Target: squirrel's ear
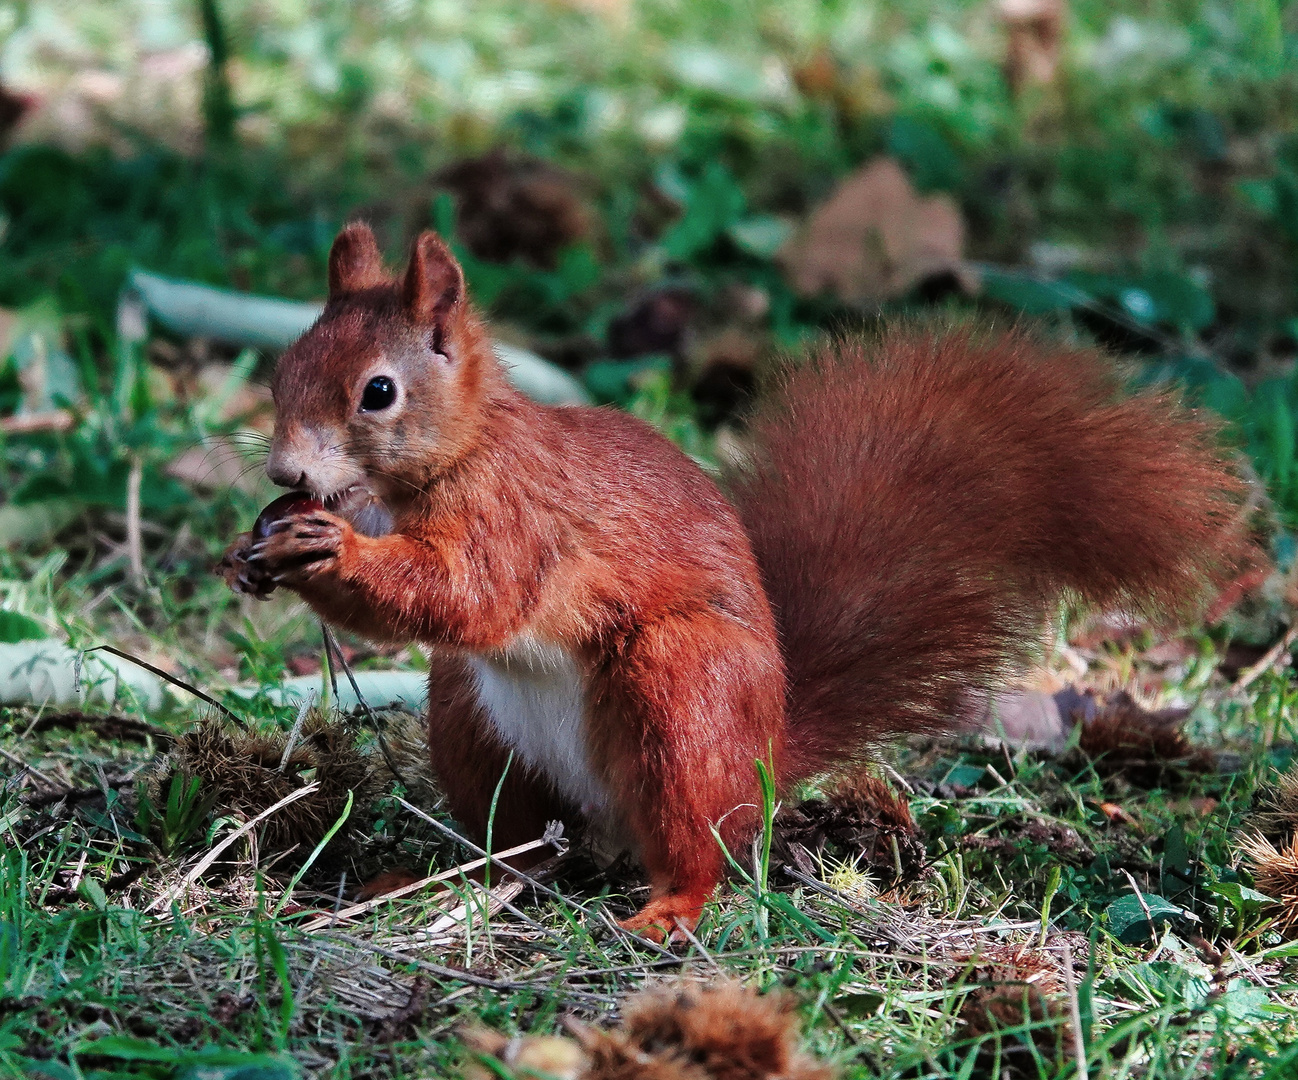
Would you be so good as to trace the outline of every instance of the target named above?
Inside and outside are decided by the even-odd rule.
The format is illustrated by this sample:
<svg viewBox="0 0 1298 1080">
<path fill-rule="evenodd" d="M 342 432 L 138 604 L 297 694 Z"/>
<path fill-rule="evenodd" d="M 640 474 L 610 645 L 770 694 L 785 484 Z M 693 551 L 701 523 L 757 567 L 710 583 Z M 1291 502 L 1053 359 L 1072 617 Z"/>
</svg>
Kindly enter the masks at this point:
<svg viewBox="0 0 1298 1080">
<path fill-rule="evenodd" d="M 443 324 L 453 312 L 460 311 L 465 292 L 463 271 L 452 253 L 433 231 L 423 231 L 414 243 L 403 283 L 403 299 L 407 312 L 417 324 Z"/>
<path fill-rule="evenodd" d="M 328 284 L 330 296 L 356 291 L 381 284 L 384 279 L 382 260 L 374 235 L 369 226 L 361 221 L 346 225 L 335 239 L 330 251 L 328 266 Z"/>
</svg>

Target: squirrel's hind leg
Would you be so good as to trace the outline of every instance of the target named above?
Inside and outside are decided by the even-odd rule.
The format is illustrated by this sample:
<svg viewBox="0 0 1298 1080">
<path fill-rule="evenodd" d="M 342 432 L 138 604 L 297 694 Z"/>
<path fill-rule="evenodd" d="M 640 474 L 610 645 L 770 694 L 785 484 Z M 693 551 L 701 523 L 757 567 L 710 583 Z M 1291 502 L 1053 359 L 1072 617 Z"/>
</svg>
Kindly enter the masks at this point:
<svg viewBox="0 0 1298 1080">
<path fill-rule="evenodd" d="M 434 654 L 430 660 L 428 723 L 429 751 L 433 770 L 453 816 L 475 842 L 485 841 L 489 818 L 492 822 L 492 848 L 498 851 L 542 838 L 549 821 L 560 821 L 570 824 L 577 820 L 576 810 L 554 794 L 549 784 L 536 778 L 517 758 L 510 764 L 508 750 L 500 743 L 478 701 L 476 689 L 468 664 L 456 657 Z M 507 860 L 522 870 L 554 854 L 551 848 L 543 847 Z M 509 764 L 493 819 L 491 815 L 492 798 Z"/>
<path fill-rule="evenodd" d="M 620 925 L 661 942 L 683 927 L 692 930 L 724 875 L 724 855 L 716 834 L 737 855 L 746 845 L 758 820 L 759 790 L 756 760 L 780 755 L 784 673 L 775 642 L 719 612 L 671 616 L 638 628 L 622 650 L 596 675 L 590 697 L 596 705 L 590 719 L 592 759 L 598 762 L 619 815 L 629 828 L 652 887 L 648 905 Z"/>
</svg>

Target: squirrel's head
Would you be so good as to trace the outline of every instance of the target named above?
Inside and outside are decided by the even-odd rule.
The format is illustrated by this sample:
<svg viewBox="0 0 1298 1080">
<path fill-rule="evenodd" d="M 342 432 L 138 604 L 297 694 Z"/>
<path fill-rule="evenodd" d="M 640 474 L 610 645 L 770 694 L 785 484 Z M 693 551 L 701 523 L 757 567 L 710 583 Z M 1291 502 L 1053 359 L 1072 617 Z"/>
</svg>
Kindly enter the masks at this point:
<svg viewBox="0 0 1298 1080">
<path fill-rule="evenodd" d="M 365 224 L 350 224 L 335 239 L 328 261 L 329 298 L 320 319 L 281 357 L 272 381 L 276 425 L 266 467 L 270 479 L 278 485 L 310 491 L 335 509 L 366 495 L 397 505 L 453 465 L 474 443 L 485 399 L 500 377 L 486 335 L 468 306 L 462 269 L 438 235 L 428 230 L 416 238 L 405 273 L 397 280 L 386 276 L 374 235 Z"/>
</svg>

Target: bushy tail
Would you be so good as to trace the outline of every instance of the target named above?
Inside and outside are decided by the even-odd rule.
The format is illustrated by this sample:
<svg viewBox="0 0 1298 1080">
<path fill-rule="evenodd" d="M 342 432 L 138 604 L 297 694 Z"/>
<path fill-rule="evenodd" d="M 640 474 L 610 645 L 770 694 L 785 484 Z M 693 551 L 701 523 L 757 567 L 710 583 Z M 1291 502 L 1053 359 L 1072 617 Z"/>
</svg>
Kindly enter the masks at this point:
<svg viewBox="0 0 1298 1080">
<path fill-rule="evenodd" d="M 789 782 L 855 762 L 888 735 L 948 731 L 969 693 L 993 686 L 1040 638 L 1047 607 L 1071 592 L 1085 601 L 1163 615 L 1186 612 L 1238 551 L 1240 486 L 1215 446 L 1215 428 L 1161 396 L 1122 397 L 1113 367 L 1097 352 L 1042 345 L 1024 332 L 899 331 L 875 343 L 841 342 L 790 375 L 754 420 L 752 461 L 732 478 L 731 489 L 752 540 L 783 638 L 789 676 L 789 735 L 782 772 Z"/>
</svg>

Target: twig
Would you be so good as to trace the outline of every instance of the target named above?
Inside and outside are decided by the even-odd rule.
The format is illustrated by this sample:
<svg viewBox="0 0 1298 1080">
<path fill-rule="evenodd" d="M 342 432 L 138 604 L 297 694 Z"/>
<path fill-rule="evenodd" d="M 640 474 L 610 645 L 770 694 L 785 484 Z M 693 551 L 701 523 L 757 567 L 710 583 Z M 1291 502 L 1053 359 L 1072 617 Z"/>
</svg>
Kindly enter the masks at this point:
<svg viewBox="0 0 1298 1080">
<path fill-rule="evenodd" d="M 358 703 L 369 725 L 374 732 L 386 764 L 397 781 L 409 792 L 411 787 L 399 768 L 391 751 L 376 716 L 361 692 L 352 670 L 332 632 L 325 622 L 321 619 L 320 624 L 328 658 L 332 689 L 336 707 L 338 698 L 336 677 L 334 673 L 334 657 L 342 668 L 357 698 Z"/>
<path fill-rule="evenodd" d="M 476 975 L 468 971 L 446 967 L 339 932 L 330 932 L 330 938 L 376 954 L 397 962 L 414 966 L 438 977 L 498 991 L 513 992 L 524 989 L 555 992 L 555 988 L 550 982 L 495 980 Z M 611 1004 L 617 1000 L 612 996 L 568 989 L 559 992 L 569 994 L 575 999 L 601 1004 Z"/>
<path fill-rule="evenodd" d="M 1232 695 L 1241 693 L 1269 669 L 1298 642 L 1298 618 L 1293 623 L 1278 642 L 1269 649 L 1258 661 L 1241 671 L 1228 692 Z"/>
<path fill-rule="evenodd" d="M 141 507 L 142 459 L 137 455 L 132 457 L 127 480 L 126 497 L 126 522 L 127 544 L 131 582 L 137 586 L 143 584 L 144 576 L 142 546 Z"/>
<path fill-rule="evenodd" d="M 53 790 L 60 793 L 60 798 L 67 794 L 70 789 L 65 784 L 61 783 L 42 771 L 24 761 L 4 748 L 0 748 L 0 754 L 13 763 L 48 786 Z"/>
<path fill-rule="evenodd" d="M 85 650 L 86 654 L 98 651 L 105 651 L 136 664 L 177 687 L 185 690 L 215 708 L 246 732 L 247 726 L 244 721 L 227 707 L 203 691 L 159 668 L 131 654 L 109 645 L 100 645 Z"/>
<path fill-rule="evenodd" d="M 145 908 L 146 912 L 169 904 L 177 898 L 211 866 L 222 852 L 264 820 L 279 810 L 318 789 L 320 784 L 316 781 L 292 792 L 232 832 L 210 850 L 179 884 L 161 895 Z"/>
<path fill-rule="evenodd" d="M 1088 1080 L 1087 1058 L 1080 1012 L 1079 998 L 1075 984 L 1071 949 L 1066 939 L 1061 944 L 1065 985 L 1069 1000 L 1070 1018 L 1074 1035 L 1074 1047 L 1078 1080 Z"/>
<path fill-rule="evenodd" d="M 720 973 L 722 969 L 684 920 L 676 918 L 676 931 L 682 934 L 695 948 L 715 972 Z"/>
<path fill-rule="evenodd" d="M 597 918 L 606 925 L 618 936 L 630 936 L 643 946 L 666 956 L 672 956 L 671 951 L 656 943 L 632 934 L 621 927 L 602 910 L 593 911 L 580 901 L 565 896 L 518 869 L 505 864 L 498 855 L 491 855 L 485 850 L 455 831 L 398 796 L 397 802 L 451 839 L 461 844 L 479 856 L 490 859 L 492 863 L 507 873 L 519 877 L 539 891 L 565 905 L 573 907 L 592 917 Z"/>
<path fill-rule="evenodd" d="M 914 795 L 914 787 L 892 766 L 884 762 L 882 767 L 897 785 L 908 794 Z"/>
<path fill-rule="evenodd" d="M 467 896 L 461 896 L 461 903 L 449 911 L 442 911 L 436 919 L 425 929 L 418 932 L 418 936 L 424 940 L 433 940 L 455 931 L 464 929 L 469 916 L 470 903 Z M 521 893 L 525 887 L 522 881 L 508 880 L 499 884 L 493 889 L 487 889 L 477 883 L 470 883 L 469 893 L 473 893 L 473 885 L 485 894 L 486 919 L 500 911 L 503 896 L 504 903 Z"/>
<path fill-rule="evenodd" d="M 1127 879 L 1146 917 L 1150 927 L 1151 934 L 1156 933 L 1156 930 L 1152 913 L 1145 899 L 1134 878 L 1130 872 L 1124 869 L 1122 872 Z"/>
<path fill-rule="evenodd" d="M 337 920 L 351 919 L 368 912 L 392 900 L 398 899 L 419 891 L 430 885 L 452 879 L 480 868 L 488 861 L 484 858 L 479 858 L 434 875 L 429 876 L 352 906 L 326 915 L 320 915 L 303 924 L 300 929 L 309 932 L 331 925 Z M 551 839 L 543 838 L 498 853 L 502 858 L 524 853 L 551 844 Z"/>
<path fill-rule="evenodd" d="M 70 411 L 63 409 L 53 409 L 39 412 L 18 414 L 0 419 L 0 433 L 7 435 L 18 435 L 48 432 L 66 432 L 75 425 L 75 418 Z"/>
</svg>

